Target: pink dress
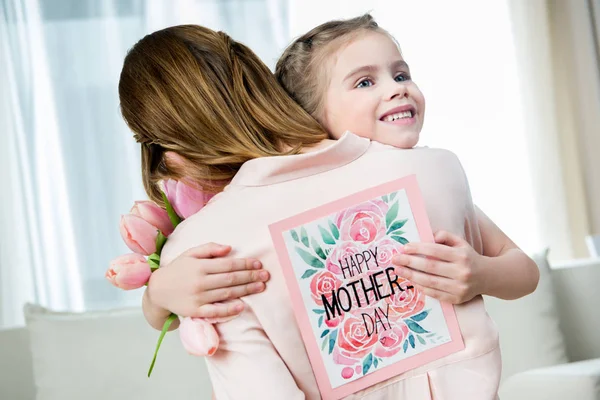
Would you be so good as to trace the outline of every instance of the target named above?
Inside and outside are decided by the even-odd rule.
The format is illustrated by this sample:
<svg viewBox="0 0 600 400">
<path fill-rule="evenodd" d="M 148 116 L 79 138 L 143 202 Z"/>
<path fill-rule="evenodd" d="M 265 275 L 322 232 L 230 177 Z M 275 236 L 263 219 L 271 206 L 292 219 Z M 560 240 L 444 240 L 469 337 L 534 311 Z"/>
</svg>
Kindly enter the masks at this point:
<svg viewBox="0 0 600 400">
<path fill-rule="evenodd" d="M 161 263 L 165 265 L 190 247 L 211 241 L 228 244 L 234 248 L 233 257 L 258 257 L 272 276 L 264 293 L 244 297 L 247 308 L 239 317 L 216 326 L 222 342 L 215 355 L 206 360 L 217 400 L 267 400 L 320 399 L 317 384 L 297 326 L 287 289 L 268 230 L 269 224 L 370 187 L 412 174 L 416 174 L 433 230 L 444 229 L 461 235 L 480 253 L 482 246 L 467 179 L 458 158 L 449 151 L 429 148 L 399 149 L 373 142 L 347 132 L 340 140 L 325 149 L 301 155 L 260 158 L 245 163 L 224 192 L 218 195 L 201 211 L 183 222 L 172 235 L 163 250 Z M 465 346 L 464 350 L 409 371 L 352 395 L 346 399 L 380 400 L 384 399 L 437 400 L 490 400 L 496 398 L 500 379 L 501 363 L 497 329 L 485 310 L 482 297 L 478 296 L 472 300 L 455 308 Z"/>
</svg>

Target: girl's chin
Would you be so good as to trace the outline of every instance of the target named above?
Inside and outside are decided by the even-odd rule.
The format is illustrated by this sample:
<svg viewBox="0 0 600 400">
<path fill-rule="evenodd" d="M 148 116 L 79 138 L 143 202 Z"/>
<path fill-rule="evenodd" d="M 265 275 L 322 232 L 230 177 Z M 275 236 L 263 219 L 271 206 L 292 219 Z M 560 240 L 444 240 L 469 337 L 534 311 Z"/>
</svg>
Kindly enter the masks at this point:
<svg viewBox="0 0 600 400">
<path fill-rule="evenodd" d="M 419 140 L 419 132 L 412 131 L 408 131 L 404 130 L 399 132 L 379 132 L 371 139 L 380 143 L 400 148 L 408 149 L 416 146 Z"/>
</svg>

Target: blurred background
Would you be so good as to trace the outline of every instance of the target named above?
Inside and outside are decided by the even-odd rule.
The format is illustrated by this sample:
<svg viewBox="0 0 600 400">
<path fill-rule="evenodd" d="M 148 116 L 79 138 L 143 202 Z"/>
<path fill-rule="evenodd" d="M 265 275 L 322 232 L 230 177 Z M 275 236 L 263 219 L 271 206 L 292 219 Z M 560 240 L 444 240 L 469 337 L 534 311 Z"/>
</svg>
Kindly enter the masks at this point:
<svg viewBox="0 0 600 400">
<path fill-rule="evenodd" d="M 0 327 L 23 325 L 22 304 L 30 301 L 56 310 L 85 311 L 139 304 L 141 291 L 125 292 L 109 285 L 103 277 L 110 259 L 127 251 L 118 231 L 119 216 L 128 212 L 134 200 L 146 198 L 141 183 L 139 148 L 120 116 L 117 92 L 119 74 L 126 51 L 147 33 L 176 24 L 200 24 L 222 31 L 251 47 L 271 68 L 289 41 L 326 20 L 351 17 L 370 11 L 381 25 L 397 38 L 415 80 L 426 96 L 427 116 L 420 145 L 448 148 L 458 154 L 466 170 L 475 202 L 527 253 L 550 247 L 550 259 L 561 260 L 591 257 L 585 237 L 600 233 L 600 2 L 596 0 L 487 0 L 433 1 L 235 0 L 0 0 L 0 167 L 3 193 L 0 199 Z"/>
</svg>

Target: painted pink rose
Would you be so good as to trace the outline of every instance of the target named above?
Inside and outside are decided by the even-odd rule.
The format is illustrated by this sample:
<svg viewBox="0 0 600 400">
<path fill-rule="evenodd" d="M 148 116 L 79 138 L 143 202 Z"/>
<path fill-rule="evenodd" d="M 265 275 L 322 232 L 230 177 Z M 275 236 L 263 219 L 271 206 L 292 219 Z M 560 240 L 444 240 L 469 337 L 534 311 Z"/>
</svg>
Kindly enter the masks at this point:
<svg viewBox="0 0 600 400">
<path fill-rule="evenodd" d="M 344 379 L 349 379 L 353 376 L 354 372 L 354 369 L 350 367 L 346 367 L 342 370 L 341 375 Z"/>
<path fill-rule="evenodd" d="M 376 260 L 377 264 L 380 269 L 384 269 L 390 265 L 393 256 L 400 253 L 400 249 L 404 246 L 403 245 L 392 239 L 388 237 L 383 238 L 383 239 L 371 244 L 370 249 L 371 252 L 377 252 Z"/>
<path fill-rule="evenodd" d="M 326 271 L 319 272 L 313 276 L 310 284 L 310 288 L 312 297 L 316 304 L 323 306 L 322 295 L 326 295 L 325 296 L 331 305 L 332 301 L 332 292 L 340 288 L 343 282 L 335 276 L 332 272 L 326 270 Z"/>
<path fill-rule="evenodd" d="M 341 240 L 345 241 L 349 240 L 364 244 L 368 244 L 385 236 L 386 232 L 386 228 L 385 217 L 389 207 L 386 203 L 381 200 L 373 200 L 355 207 L 350 208 L 339 213 L 336 218 L 336 223 L 339 228 Z"/>
<path fill-rule="evenodd" d="M 352 257 L 356 254 L 361 252 L 357 244 L 349 241 L 338 243 L 334 249 L 330 253 L 327 258 L 326 264 L 326 268 L 333 273 L 338 275 L 343 276 L 342 269 L 342 265 L 346 266 L 346 259 L 350 263 L 349 257 Z M 348 272 L 345 273 L 348 275 Z"/>
<path fill-rule="evenodd" d="M 345 314 L 342 310 L 341 313 L 341 314 L 331 319 L 327 320 L 325 315 L 325 319 L 324 323 L 330 328 L 336 328 L 344 319 Z"/>
<path fill-rule="evenodd" d="M 374 345 L 378 344 L 378 335 L 376 334 L 369 335 L 361 318 L 352 314 L 346 314 L 346 318 L 338 332 L 337 346 L 336 346 L 340 356 L 346 359 L 356 360 L 361 359 L 371 351 Z"/>
<path fill-rule="evenodd" d="M 400 322 L 396 324 L 392 324 L 391 329 L 384 330 L 379 333 L 379 340 L 377 345 L 376 345 L 374 354 L 378 357 L 390 357 L 399 352 L 402 348 L 403 343 L 409 334 L 409 330 L 405 323 Z"/>
<path fill-rule="evenodd" d="M 389 318 L 392 320 L 407 318 L 422 311 L 424 307 L 426 298 L 421 291 L 418 290 L 413 287 L 410 281 L 398 278 L 398 283 L 403 290 L 401 291 L 394 284 L 394 294 L 386 298 L 386 300 L 390 306 L 389 309 Z"/>
</svg>

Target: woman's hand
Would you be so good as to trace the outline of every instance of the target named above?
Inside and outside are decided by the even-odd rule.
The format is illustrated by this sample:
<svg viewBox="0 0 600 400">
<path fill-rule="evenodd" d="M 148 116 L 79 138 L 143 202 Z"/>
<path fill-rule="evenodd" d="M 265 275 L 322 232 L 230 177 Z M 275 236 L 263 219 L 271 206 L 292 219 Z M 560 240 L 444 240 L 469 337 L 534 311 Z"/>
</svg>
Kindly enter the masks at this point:
<svg viewBox="0 0 600 400">
<path fill-rule="evenodd" d="M 166 266 L 160 268 L 152 274 L 148 284 L 147 295 L 149 300 L 153 305 L 181 316 L 203 318 L 226 318 L 236 316 L 244 310 L 244 303 L 238 298 L 251 294 L 262 292 L 265 288 L 265 282 L 269 280 L 269 273 L 263 269 L 260 261 L 252 259 L 243 259 L 223 258 L 231 251 L 231 247 L 212 243 L 208 243 L 188 250 Z M 222 303 L 227 300 L 235 300 Z"/>
<path fill-rule="evenodd" d="M 394 256 L 392 262 L 396 267 L 395 271 L 397 275 L 412 282 L 415 287 L 426 295 L 448 303 L 460 304 L 468 301 L 483 291 L 485 277 L 481 267 L 483 257 L 479 254 L 464 240 L 458 236 L 446 231 L 439 231 L 434 234 L 435 243 L 414 242 L 404 246 L 401 254 Z"/>
</svg>

